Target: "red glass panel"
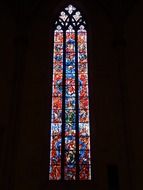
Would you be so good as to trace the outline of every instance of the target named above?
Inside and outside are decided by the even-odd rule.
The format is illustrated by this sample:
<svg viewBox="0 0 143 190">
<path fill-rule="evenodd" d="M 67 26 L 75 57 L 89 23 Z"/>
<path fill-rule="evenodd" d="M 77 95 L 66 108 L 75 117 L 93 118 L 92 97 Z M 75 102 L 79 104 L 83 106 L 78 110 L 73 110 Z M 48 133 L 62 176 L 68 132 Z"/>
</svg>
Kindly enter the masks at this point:
<svg viewBox="0 0 143 190">
<path fill-rule="evenodd" d="M 61 151 L 60 150 L 52 149 L 50 153 L 50 163 L 53 165 L 58 165 L 56 164 L 60 165 L 61 163 Z"/>
<path fill-rule="evenodd" d="M 53 85 L 55 85 L 59 83 L 62 83 L 62 78 L 63 74 L 58 72 L 59 73 L 53 73 Z"/>
<path fill-rule="evenodd" d="M 88 95 L 88 86 L 86 85 L 82 85 L 84 86 L 79 86 L 79 97 L 87 97 Z"/>
<path fill-rule="evenodd" d="M 49 178 L 51 180 L 60 180 L 61 178 L 61 166 L 55 165 L 50 165 Z"/>
<path fill-rule="evenodd" d="M 65 93 L 66 97 L 75 97 L 75 86 L 71 86 L 69 85 L 67 86 L 66 87 L 66 95 Z"/>
<path fill-rule="evenodd" d="M 89 110 L 83 109 L 81 110 L 79 110 L 79 122 L 82 123 L 87 122 L 85 123 L 89 122 Z"/>
<path fill-rule="evenodd" d="M 78 32 L 78 43 L 83 44 L 87 42 L 86 37 L 87 36 L 86 32 Z"/>
<path fill-rule="evenodd" d="M 80 136 L 79 139 L 79 150 L 82 150 L 80 149 L 85 150 L 89 150 L 90 148 L 90 137 L 88 136 Z"/>
<path fill-rule="evenodd" d="M 53 109 L 62 109 L 62 98 L 60 97 L 53 97 L 52 108 Z"/>
<path fill-rule="evenodd" d="M 72 32 L 66 32 L 66 42 L 69 42 L 69 40 L 73 40 L 71 41 L 75 40 L 75 32 L 74 31 Z"/>
<path fill-rule="evenodd" d="M 79 78 L 81 85 L 85 85 L 88 84 L 88 75 L 86 74 L 79 73 Z"/>
<path fill-rule="evenodd" d="M 56 31 L 54 37 L 54 42 L 57 43 L 63 43 L 63 32 L 60 32 Z"/>
<path fill-rule="evenodd" d="M 80 165 L 79 168 L 80 166 L 79 179 L 82 180 L 90 180 L 91 178 L 91 166 L 89 165 Z"/>
<path fill-rule="evenodd" d="M 88 98 L 89 97 L 81 96 L 79 98 L 79 109 L 89 109 L 89 103 Z"/>
</svg>

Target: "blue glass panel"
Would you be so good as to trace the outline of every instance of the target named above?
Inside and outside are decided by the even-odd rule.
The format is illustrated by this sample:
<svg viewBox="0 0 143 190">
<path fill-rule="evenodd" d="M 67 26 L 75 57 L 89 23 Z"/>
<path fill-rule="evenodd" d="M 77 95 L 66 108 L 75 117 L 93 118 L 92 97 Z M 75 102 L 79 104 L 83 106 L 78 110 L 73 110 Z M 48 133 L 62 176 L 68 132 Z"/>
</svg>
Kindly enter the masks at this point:
<svg viewBox="0 0 143 190">
<path fill-rule="evenodd" d="M 72 42 L 71 40 L 67 42 L 66 45 L 66 52 L 75 52 L 75 45 L 74 41 L 75 43 L 74 39 Z"/>
<path fill-rule="evenodd" d="M 75 136 L 76 134 L 76 132 L 75 123 L 67 123 L 65 126 L 65 136 Z"/>
<path fill-rule="evenodd" d="M 54 61 L 58 62 L 62 62 L 63 60 L 63 53 L 55 53 L 54 56 Z"/>
<path fill-rule="evenodd" d="M 75 65 L 75 53 L 66 53 L 66 63 L 67 67 L 69 65 Z"/>
<path fill-rule="evenodd" d="M 54 52 L 59 53 L 59 52 L 63 52 L 63 44 L 61 43 L 55 43 L 54 46 Z"/>
<path fill-rule="evenodd" d="M 51 126 L 51 136 L 60 136 L 61 135 L 62 125 L 61 123 L 52 123 Z"/>
<path fill-rule="evenodd" d="M 87 63 L 87 54 L 85 53 L 79 53 L 78 56 L 78 61 L 82 63 Z"/>
<path fill-rule="evenodd" d="M 90 164 L 91 163 L 90 156 L 90 151 L 88 150 L 80 150 L 79 153 L 79 164 Z"/>
<path fill-rule="evenodd" d="M 75 74 L 73 73 L 66 73 L 66 85 L 70 85 L 74 86 L 75 84 Z"/>
<path fill-rule="evenodd" d="M 75 73 L 75 66 L 71 65 L 67 66 L 66 67 L 66 73 Z"/>
<path fill-rule="evenodd" d="M 90 135 L 89 128 L 89 123 L 79 123 L 79 136 L 84 136 L 82 137 L 86 136 L 89 136 Z"/>
</svg>

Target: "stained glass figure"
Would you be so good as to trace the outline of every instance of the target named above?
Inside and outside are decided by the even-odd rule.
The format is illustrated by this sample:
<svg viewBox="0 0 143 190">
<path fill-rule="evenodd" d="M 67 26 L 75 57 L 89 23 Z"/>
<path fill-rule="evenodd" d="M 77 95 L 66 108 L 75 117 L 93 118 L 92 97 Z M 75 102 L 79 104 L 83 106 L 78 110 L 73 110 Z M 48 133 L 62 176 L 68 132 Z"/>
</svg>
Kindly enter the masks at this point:
<svg viewBox="0 0 143 190">
<path fill-rule="evenodd" d="M 76 127 L 75 123 L 67 123 L 65 126 L 65 136 L 74 136 L 75 138 L 76 134 Z"/>
<path fill-rule="evenodd" d="M 52 101 L 51 124 L 50 156 L 49 179 L 52 180 L 77 180 L 75 179 L 84 180 L 91 180 L 91 167 L 90 144 L 90 131 L 89 108 L 88 80 L 88 67 L 87 44 L 87 37 L 86 24 L 82 17 L 80 12 L 76 10 L 75 6 L 70 5 L 63 10 L 60 14 L 59 18 L 55 23 L 53 55 L 53 64 Z"/>
<path fill-rule="evenodd" d="M 74 164 L 75 166 L 76 160 L 75 162 L 76 152 L 75 150 L 70 150 L 66 151 L 65 149 L 65 163 L 66 165 L 70 165 Z M 76 168 L 75 169 L 76 171 Z"/>
<path fill-rule="evenodd" d="M 51 126 L 52 134 L 50 135 L 55 136 L 59 136 L 60 135 L 61 137 L 61 123 L 51 123 Z"/>
</svg>

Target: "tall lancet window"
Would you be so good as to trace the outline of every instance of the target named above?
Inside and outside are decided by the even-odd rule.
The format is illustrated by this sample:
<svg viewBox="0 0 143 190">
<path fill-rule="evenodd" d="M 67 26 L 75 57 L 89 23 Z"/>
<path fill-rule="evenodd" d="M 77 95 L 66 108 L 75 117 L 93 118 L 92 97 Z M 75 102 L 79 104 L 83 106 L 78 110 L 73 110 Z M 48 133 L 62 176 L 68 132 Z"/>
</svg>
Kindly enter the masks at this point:
<svg viewBox="0 0 143 190">
<path fill-rule="evenodd" d="M 90 132 L 89 109 L 88 79 L 88 71 L 87 48 L 87 38 L 86 23 L 83 19 L 80 12 L 76 10 L 76 8 L 70 5 L 62 12 L 61 12 L 59 17 L 55 24 L 54 39 L 53 62 L 53 75 L 52 98 L 51 130 L 50 151 L 50 157 L 49 180 L 91 180 L 91 169 L 90 146 Z"/>
</svg>

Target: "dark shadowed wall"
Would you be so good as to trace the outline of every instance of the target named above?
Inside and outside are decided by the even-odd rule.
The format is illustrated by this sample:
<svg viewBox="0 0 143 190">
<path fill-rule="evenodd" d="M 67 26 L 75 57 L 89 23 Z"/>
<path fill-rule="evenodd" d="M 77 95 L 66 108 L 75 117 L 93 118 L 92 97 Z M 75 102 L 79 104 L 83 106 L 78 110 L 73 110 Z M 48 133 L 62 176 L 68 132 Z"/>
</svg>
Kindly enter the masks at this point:
<svg viewBox="0 0 143 190">
<path fill-rule="evenodd" d="M 1 112 L 0 127 L 0 189 L 7 190 L 42 190 L 73 189 L 77 190 L 81 189 L 114 190 L 138 190 L 143 189 L 142 177 L 143 165 L 143 153 L 142 149 L 143 143 L 143 123 L 142 119 L 143 95 L 142 85 L 143 79 L 143 65 L 142 67 L 143 56 L 142 52 L 143 46 L 143 28 L 142 24 L 143 12 L 142 13 L 143 3 L 140 1 L 102 0 L 90 1 L 80 0 L 76 1 L 70 0 L 64 1 L 52 0 L 54 1 L 36 0 L 12 2 L 8 1 L 0 1 L 0 45 L 1 49 L 0 60 L 0 85 L 1 89 L 0 98 L 0 108 Z M 69 3 L 77 7 L 86 18 L 88 26 L 88 47 L 89 69 L 89 81 L 91 132 L 92 179 L 92 181 L 73 182 L 67 181 L 48 181 L 49 148 L 50 140 L 50 125 L 51 103 L 52 90 L 51 86 L 52 82 L 52 56 L 54 23 L 59 14 Z"/>
</svg>

